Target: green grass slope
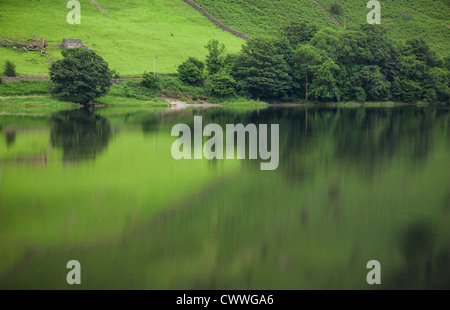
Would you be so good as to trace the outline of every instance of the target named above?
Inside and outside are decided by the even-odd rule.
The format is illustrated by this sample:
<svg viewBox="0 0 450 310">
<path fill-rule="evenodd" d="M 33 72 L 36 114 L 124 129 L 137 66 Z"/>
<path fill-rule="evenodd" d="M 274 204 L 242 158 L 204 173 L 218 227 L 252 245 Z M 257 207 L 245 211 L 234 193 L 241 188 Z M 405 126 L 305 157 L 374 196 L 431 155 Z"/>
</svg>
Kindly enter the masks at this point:
<svg viewBox="0 0 450 310">
<path fill-rule="evenodd" d="M 220 1 L 210 0 L 196 0 L 200 5 L 222 22 L 250 36 L 272 36 L 283 23 L 290 21 L 306 21 L 320 28 L 327 26 L 338 28 L 312 0 L 298 0 L 294 1 L 288 0 L 224 0 Z M 421 38 L 428 42 L 432 48 L 442 56 L 450 55 L 449 47 L 450 37 L 450 0 L 407 0 L 403 1 L 393 0 L 381 0 L 381 23 L 388 31 L 389 36 L 396 41 L 406 40 L 412 38 Z M 341 0 L 343 11 L 341 15 L 332 15 L 343 24 L 347 15 L 347 26 L 354 27 L 367 22 L 366 17 L 370 10 L 366 8 L 367 0 Z M 316 0 L 330 13 L 330 5 L 337 0 Z"/>
<path fill-rule="evenodd" d="M 193 8 L 181 0 L 122 0 L 96 1 L 101 7 L 108 10 L 107 14 L 103 13 L 88 0 L 81 0 L 81 25 L 69 25 L 65 19 L 70 10 L 66 8 L 67 0 L 42 0 L 38 1 L 18 0 L 0 0 L 0 35 L 19 37 L 28 36 L 35 32 L 39 37 L 46 37 L 50 46 L 48 54 L 55 59 L 61 58 L 60 49 L 52 48 L 56 44 L 61 44 L 63 38 L 82 38 L 83 43 L 91 47 L 123 76 L 143 75 L 144 70 L 153 71 L 154 60 L 157 56 L 157 72 L 176 72 L 176 68 L 187 56 L 194 56 L 203 59 L 208 51 L 203 47 L 212 37 L 224 43 L 230 52 L 238 51 L 244 41 L 217 27 Z M 18 75 L 47 75 L 50 61 L 38 52 L 20 53 L 9 48 L 0 47 L 0 64 L 2 67 L 6 58 L 16 63 Z"/>
</svg>

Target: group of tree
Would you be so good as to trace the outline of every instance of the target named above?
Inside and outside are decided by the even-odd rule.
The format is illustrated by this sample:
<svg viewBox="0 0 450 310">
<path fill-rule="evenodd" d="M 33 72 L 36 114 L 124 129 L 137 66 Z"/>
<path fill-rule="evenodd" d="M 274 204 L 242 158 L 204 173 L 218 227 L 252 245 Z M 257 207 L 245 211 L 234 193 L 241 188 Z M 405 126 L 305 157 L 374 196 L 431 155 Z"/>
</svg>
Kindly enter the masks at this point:
<svg viewBox="0 0 450 310">
<path fill-rule="evenodd" d="M 278 36 L 272 39 L 256 38 L 247 41 L 237 55 L 225 55 L 225 47 L 216 40 L 210 41 L 206 47 L 209 52 L 205 64 L 197 59 L 191 57 L 178 67 L 179 78 L 184 82 L 193 85 L 202 85 L 205 80 L 213 95 L 224 96 L 236 93 L 252 98 L 277 101 L 301 99 L 319 101 L 385 101 L 389 100 L 406 102 L 421 101 L 449 103 L 450 99 L 450 58 L 441 59 L 423 40 L 411 39 L 401 44 L 395 44 L 387 38 L 385 31 L 381 26 L 367 25 L 357 29 L 336 30 L 325 27 L 319 31 L 305 23 L 294 23 L 287 25 L 281 29 Z"/>
<path fill-rule="evenodd" d="M 252 98 L 273 101 L 283 101 L 300 99 L 326 102 L 335 101 L 399 101 L 406 102 L 421 101 L 450 103 L 450 58 L 439 58 L 424 40 L 412 39 L 400 44 L 395 44 L 387 38 L 385 31 L 380 25 L 366 25 L 358 29 L 337 30 L 329 28 L 318 30 L 305 23 L 293 22 L 281 28 L 277 37 L 271 39 L 263 38 L 253 38 L 246 42 L 238 54 L 226 54 L 225 46 L 216 40 L 210 40 L 205 47 L 208 51 L 205 62 L 193 57 L 189 58 L 178 66 L 178 78 L 188 85 L 208 87 L 212 96 L 221 97 L 239 95 Z M 50 76 L 55 94 L 67 99 L 85 104 L 105 94 L 111 85 L 113 73 L 103 59 L 92 51 L 84 49 L 63 50 L 64 59 L 54 62 L 50 69 Z M 158 87 L 155 75 L 149 73 L 144 75 L 142 86 L 155 89 Z"/>
</svg>

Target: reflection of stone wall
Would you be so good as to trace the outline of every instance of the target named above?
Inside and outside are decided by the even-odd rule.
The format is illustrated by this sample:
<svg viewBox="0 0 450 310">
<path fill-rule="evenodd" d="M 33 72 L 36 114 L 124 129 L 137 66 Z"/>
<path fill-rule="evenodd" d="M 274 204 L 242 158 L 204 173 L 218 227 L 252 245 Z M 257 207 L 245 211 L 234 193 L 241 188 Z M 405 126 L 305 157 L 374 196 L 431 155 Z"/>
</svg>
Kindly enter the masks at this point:
<svg viewBox="0 0 450 310">
<path fill-rule="evenodd" d="M 232 28 L 222 23 L 215 18 L 209 13 L 205 10 L 199 5 L 193 1 L 191 0 L 183 0 L 187 3 L 193 7 L 205 16 L 217 26 L 222 29 L 229 32 L 234 35 L 243 39 L 248 40 L 250 39 L 250 37 L 240 32 L 239 32 Z"/>
<path fill-rule="evenodd" d="M 86 48 L 91 50 L 91 48 L 83 44 L 81 40 L 79 39 L 63 39 L 63 43 L 55 46 L 57 47 L 61 47 L 66 49 L 77 48 Z"/>
</svg>

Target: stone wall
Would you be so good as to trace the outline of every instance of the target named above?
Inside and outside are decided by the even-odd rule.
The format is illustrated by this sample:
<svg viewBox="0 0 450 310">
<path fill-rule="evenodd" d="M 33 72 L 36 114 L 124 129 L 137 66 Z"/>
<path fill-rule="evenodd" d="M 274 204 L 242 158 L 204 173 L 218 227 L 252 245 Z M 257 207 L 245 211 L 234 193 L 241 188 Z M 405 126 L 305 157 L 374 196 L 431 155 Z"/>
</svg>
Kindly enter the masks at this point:
<svg viewBox="0 0 450 310">
<path fill-rule="evenodd" d="M 222 23 L 215 18 L 209 13 L 205 10 L 199 5 L 193 1 L 191 0 L 183 0 L 187 3 L 193 7 L 205 16 L 217 26 L 222 29 L 236 36 L 245 40 L 249 40 L 251 38 L 250 37 Z"/>
</svg>

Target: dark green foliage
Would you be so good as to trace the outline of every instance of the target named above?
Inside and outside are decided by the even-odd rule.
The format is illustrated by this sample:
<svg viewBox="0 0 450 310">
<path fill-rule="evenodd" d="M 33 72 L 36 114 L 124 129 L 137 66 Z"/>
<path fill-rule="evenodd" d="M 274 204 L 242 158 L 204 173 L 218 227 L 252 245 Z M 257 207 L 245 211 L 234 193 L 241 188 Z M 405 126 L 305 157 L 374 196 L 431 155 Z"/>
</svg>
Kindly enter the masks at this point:
<svg viewBox="0 0 450 310">
<path fill-rule="evenodd" d="M 193 57 L 190 57 L 184 62 L 178 66 L 177 70 L 179 79 L 185 83 L 190 85 L 197 86 L 202 84 L 204 79 L 203 68 L 204 70 L 204 63 Z"/>
<path fill-rule="evenodd" d="M 207 45 L 205 47 L 209 52 L 207 56 L 206 57 L 206 67 L 208 71 L 211 75 L 218 73 L 220 69 L 224 68 L 224 63 L 223 54 L 225 50 L 225 48 L 224 44 L 219 43 L 219 41 L 213 39 L 209 41 Z"/>
<path fill-rule="evenodd" d="M 3 82 L 1 75 L 0 78 L 0 84 L 4 83 Z"/>
<path fill-rule="evenodd" d="M 154 90 L 158 88 L 158 82 L 157 78 L 154 74 L 150 73 L 145 73 L 144 71 L 143 77 L 141 83 L 142 86 L 148 88 L 148 89 L 152 89 Z"/>
<path fill-rule="evenodd" d="M 444 102 L 448 101 L 449 86 L 447 64 L 445 60 L 439 59 L 423 40 L 408 40 L 404 46 L 397 47 L 386 38 L 384 29 L 379 26 L 362 26 L 360 30 L 339 31 L 326 28 L 316 33 L 311 41 L 312 45 L 332 59 L 340 69 L 336 82 L 342 96 L 342 100 L 372 101 L 397 100 L 408 102 L 424 100 L 432 102 Z"/>
<path fill-rule="evenodd" d="M 330 7 L 330 11 L 332 14 L 341 15 L 343 12 L 343 7 L 342 3 L 335 1 L 331 3 Z"/>
<path fill-rule="evenodd" d="M 206 47 L 210 52 L 207 58 L 207 68 L 212 74 L 207 88 L 214 97 L 221 97 L 234 94 L 235 89 L 241 95 L 256 99 L 277 100 L 296 100 L 300 98 L 317 101 L 382 101 L 391 100 L 407 102 L 426 101 L 432 103 L 450 103 L 450 58 L 440 59 L 423 40 L 409 40 L 404 44 L 395 44 L 386 38 L 386 29 L 379 25 L 362 25 L 358 29 L 336 30 L 327 27 L 317 32 L 305 23 L 290 23 L 281 29 L 277 38 L 271 39 L 254 38 L 246 42 L 238 55 L 222 55 L 225 47 L 213 39 Z M 179 79 L 191 85 L 200 85 L 203 80 L 203 64 L 194 58 L 190 58 L 179 67 Z"/>
<path fill-rule="evenodd" d="M 7 60 L 5 63 L 4 70 L 4 75 L 10 77 L 16 77 L 17 75 L 16 71 L 15 70 L 16 65 L 14 65 L 11 61 Z"/>
<path fill-rule="evenodd" d="M 92 100 L 100 97 L 107 93 L 111 85 L 112 73 L 105 61 L 93 51 L 80 48 L 75 49 L 69 49 L 62 52 L 64 59 L 54 62 L 50 69 L 50 78 L 54 85 L 53 93 L 65 100 L 86 104 Z"/>
<path fill-rule="evenodd" d="M 424 40 L 420 39 L 411 39 L 406 42 L 406 45 L 404 53 L 407 55 L 414 55 L 418 61 L 423 61 L 428 67 L 434 67 L 439 66 L 444 64 L 438 59 L 436 53 L 431 50 L 428 45 Z"/>
<path fill-rule="evenodd" d="M 428 71 L 428 77 L 429 82 L 427 85 L 428 90 L 427 91 L 427 97 L 428 101 L 435 102 L 445 102 L 450 103 L 450 73 L 448 70 L 436 67 Z"/>
<path fill-rule="evenodd" d="M 234 63 L 236 58 L 237 58 L 237 54 L 226 54 L 223 59 L 223 70 L 227 72 L 230 72 Z"/>
<path fill-rule="evenodd" d="M 253 98 L 273 99 L 285 97 L 291 90 L 291 79 L 289 75 L 289 67 L 285 60 L 283 55 L 278 52 L 273 42 L 267 39 L 251 39 L 244 44 L 241 52 L 236 59 L 231 73 L 237 82 L 242 92 L 249 95 Z"/>
<path fill-rule="evenodd" d="M 381 101 L 391 99 L 389 98 L 390 88 L 390 83 L 386 79 L 384 75 L 380 71 L 380 67 L 371 65 L 373 66 L 363 66 L 359 73 L 359 78 L 361 81 L 362 87 L 365 92 L 367 101 Z"/>
<path fill-rule="evenodd" d="M 423 91 L 421 86 L 420 83 L 407 79 L 402 79 L 398 81 L 396 80 L 394 83 L 393 88 L 393 92 L 395 96 L 395 99 L 405 102 L 409 102 L 409 103 L 417 101 L 420 98 L 422 98 Z"/>
<path fill-rule="evenodd" d="M 279 30 L 279 35 L 287 38 L 292 48 L 295 49 L 298 44 L 305 44 L 310 41 L 317 29 L 313 26 L 305 22 L 299 22 L 293 21 L 286 24 Z"/>
<path fill-rule="evenodd" d="M 211 90 L 211 94 L 214 96 L 219 97 L 223 97 L 227 96 L 234 95 L 236 91 L 236 82 L 233 77 L 232 77 L 226 73 L 220 72 L 216 74 L 211 76 L 211 78 L 209 86 Z"/>
<path fill-rule="evenodd" d="M 336 65 L 332 59 L 322 55 L 318 49 L 310 45 L 299 45 L 296 49 L 294 57 L 296 77 L 302 87 L 299 90 L 301 97 L 303 97 L 307 100 L 310 98 L 317 100 L 329 101 L 334 100 L 339 100 L 340 96 L 335 77 L 339 71 L 339 66 Z"/>
</svg>

